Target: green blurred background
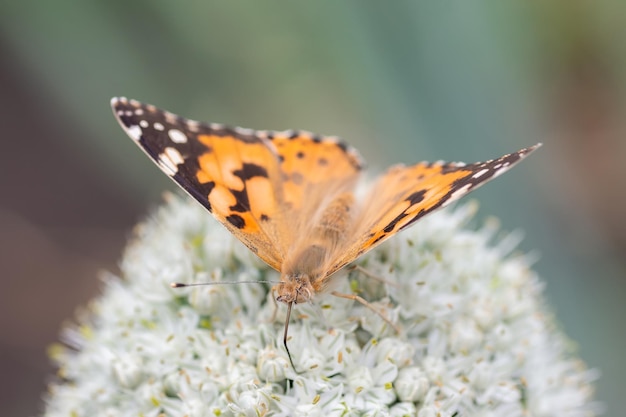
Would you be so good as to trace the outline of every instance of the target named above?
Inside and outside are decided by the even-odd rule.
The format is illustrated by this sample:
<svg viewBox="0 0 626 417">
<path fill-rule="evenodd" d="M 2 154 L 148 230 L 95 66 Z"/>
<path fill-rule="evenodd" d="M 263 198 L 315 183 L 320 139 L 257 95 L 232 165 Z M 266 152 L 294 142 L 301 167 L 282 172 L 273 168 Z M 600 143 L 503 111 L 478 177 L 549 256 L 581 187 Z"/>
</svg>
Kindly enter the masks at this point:
<svg viewBox="0 0 626 417">
<path fill-rule="evenodd" d="M 0 1 L 0 93 L 1 149 L 0 250 L 2 289 L 0 293 L 0 415 L 33 415 L 42 409 L 41 395 L 54 372 L 45 354 L 46 346 L 58 339 L 59 327 L 99 292 L 99 270 L 117 271 L 117 261 L 134 224 L 159 202 L 162 190 L 175 188 L 122 132 L 111 114 L 109 98 L 124 95 L 154 104 L 188 117 L 261 129 L 297 128 L 341 136 L 360 150 L 376 172 L 393 163 L 438 159 L 472 161 L 487 159 L 542 141 L 546 146 L 517 168 L 471 196 L 482 203 L 477 225 L 491 214 L 501 219 L 504 230 L 523 229 L 527 235 L 520 248 L 539 254 L 536 268 L 546 282 L 546 295 L 563 327 L 588 365 L 601 371 L 596 397 L 608 406 L 607 416 L 620 416 L 625 408 L 626 309 L 623 298 L 626 281 L 626 116 L 626 2 L 569 0 L 551 1 L 319 1 L 315 2 L 259 1 L 32 1 Z"/>
</svg>

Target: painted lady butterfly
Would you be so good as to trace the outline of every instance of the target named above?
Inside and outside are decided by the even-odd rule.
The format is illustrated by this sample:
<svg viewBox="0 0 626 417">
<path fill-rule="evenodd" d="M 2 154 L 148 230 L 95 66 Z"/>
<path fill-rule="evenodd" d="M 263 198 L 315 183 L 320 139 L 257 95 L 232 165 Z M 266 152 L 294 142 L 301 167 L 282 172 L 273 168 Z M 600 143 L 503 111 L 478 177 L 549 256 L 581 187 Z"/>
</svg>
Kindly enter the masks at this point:
<svg viewBox="0 0 626 417">
<path fill-rule="evenodd" d="M 283 341 L 287 350 L 287 328 L 292 305 L 305 302 L 324 290 L 333 274 L 363 254 L 427 214 L 452 202 L 506 171 L 541 145 L 535 145 L 487 162 L 469 164 L 437 162 L 433 163 L 423 162 L 410 166 L 398 165 L 392 167 L 370 184 L 364 198 L 357 199 L 355 189 L 364 164 L 357 151 L 333 137 L 325 137 L 302 131 L 260 131 L 192 121 L 146 104 L 124 98 L 113 98 L 112 104 L 113 111 L 121 125 L 128 134 L 167 175 L 212 213 L 215 218 L 251 250 L 281 274 L 281 282 L 274 287 L 278 300 L 289 305 Z M 353 299 L 367 305 L 366 301 L 355 295 L 331 292 L 338 296 Z"/>
</svg>

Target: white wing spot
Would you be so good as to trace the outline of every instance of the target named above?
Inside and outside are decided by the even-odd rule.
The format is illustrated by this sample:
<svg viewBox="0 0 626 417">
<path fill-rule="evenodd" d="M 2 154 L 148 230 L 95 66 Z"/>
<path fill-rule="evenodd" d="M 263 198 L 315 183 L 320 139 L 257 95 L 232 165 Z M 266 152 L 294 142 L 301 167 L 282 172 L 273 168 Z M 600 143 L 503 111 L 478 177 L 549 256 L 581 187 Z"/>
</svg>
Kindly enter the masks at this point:
<svg viewBox="0 0 626 417">
<path fill-rule="evenodd" d="M 472 175 L 472 178 L 476 179 L 484 175 L 489 172 L 489 169 L 486 169 L 486 168 L 479 171 Z"/>
<path fill-rule="evenodd" d="M 178 172 L 177 164 L 178 165 L 184 162 L 183 157 L 177 149 L 170 147 L 164 148 L 164 152 L 159 155 L 159 159 L 160 165 L 163 169 L 168 175 L 172 176 Z"/>
<path fill-rule="evenodd" d="M 280 131 L 276 132 L 277 136 L 283 136 L 290 137 L 296 134 L 296 133 L 294 130 L 290 129 L 282 131 Z"/>
<path fill-rule="evenodd" d="M 305 139 L 312 139 L 314 135 L 313 133 L 305 130 L 300 130 L 296 132 L 297 136 L 298 136 Z M 338 143 L 338 137 L 337 140 L 336 139 L 335 143 Z"/>
<path fill-rule="evenodd" d="M 139 116 L 143 115 L 144 113 L 143 109 L 139 108 L 135 110 L 135 114 Z"/>
<path fill-rule="evenodd" d="M 127 128 L 127 131 L 129 135 L 133 140 L 138 141 L 141 139 L 142 131 L 141 127 L 137 125 L 132 125 Z"/>
<path fill-rule="evenodd" d="M 188 140 L 187 136 L 181 131 L 176 129 L 171 129 L 168 131 L 168 135 L 173 142 L 178 144 L 182 143 L 186 143 Z"/>
<path fill-rule="evenodd" d="M 165 111 L 167 112 L 163 112 L 164 118 L 165 116 L 166 121 L 172 124 L 176 123 L 177 116 L 175 114 Z"/>
<path fill-rule="evenodd" d="M 509 166 L 505 165 L 495 171 L 493 176 L 494 178 L 500 175 L 508 170 L 508 167 Z"/>
<path fill-rule="evenodd" d="M 155 122 L 154 125 L 154 129 L 159 131 L 163 131 L 164 129 L 164 128 L 163 124 L 159 123 L 160 122 Z"/>
<path fill-rule="evenodd" d="M 472 183 L 467 183 L 469 184 L 466 184 L 462 187 L 458 189 L 451 194 L 450 199 L 445 203 L 451 202 L 459 198 L 464 195 L 472 188 Z"/>
<path fill-rule="evenodd" d="M 234 130 L 239 134 L 244 136 L 253 135 L 255 134 L 255 131 L 253 129 L 238 127 L 237 126 Z"/>
<path fill-rule="evenodd" d="M 187 128 L 193 132 L 198 132 L 200 127 L 200 123 L 198 121 L 192 120 L 188 120 L 187 123 Z"/>
<path fill-rule="evenodd" d="M 146 120 L 141 120 L 139 123 L 139 124 L 142 128 L 146 128 L 150 125 L 149 124 Z"/>
</svg>

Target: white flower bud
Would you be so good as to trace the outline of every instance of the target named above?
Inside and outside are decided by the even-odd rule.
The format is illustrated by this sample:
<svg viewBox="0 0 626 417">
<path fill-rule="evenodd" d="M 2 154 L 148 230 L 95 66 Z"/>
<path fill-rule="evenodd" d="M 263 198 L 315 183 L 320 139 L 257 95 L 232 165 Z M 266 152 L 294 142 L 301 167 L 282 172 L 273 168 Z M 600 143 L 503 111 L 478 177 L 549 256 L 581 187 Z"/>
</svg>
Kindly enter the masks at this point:
<svg viewBox="0 0 626 417">
<path fill-rule="evenodd" d="M 436 410 L 433 406 L 426 406 L 422 408 L 418 412 L 417 416 L 420 417 L 439 417 L 441 416 L 440 412 Z"/>
<path fill-rule="evenodd" d="M 417 367 L 409 367 L 400 370 L 397 378 L 394 384 L 399 400 L 407 402 L 420 402 L 423 398 L 430 387 L 430 381 L 424 372 Z"/>
<path fill-rule="evenodd" d="M 393 405 L 388 412 L 391 417 L 401 417 L 412 416 L 416 415 L 417 410 L 415 405 L 410 402 L 402 402 Z"/>
<path fill-rule="evenodd" d="M 277 352 L 272 348 L 265 348 L 259 352 L 257 363 L 257 371 L 261 380 L 271 382 L 279 382 L 285 380 L 285 370 L 292 365 L 282 356 L 277 355 Z"/>
<path fill-rule="evenodd" d="M 125 388 L 132 389 L 136 387 L 140 383 L 143 378 L 142 365 L 142 359 L 136 355 L 128 355 L 117 359 L 112 362 L 113 373 L 120 385 Z"/>
</svg>

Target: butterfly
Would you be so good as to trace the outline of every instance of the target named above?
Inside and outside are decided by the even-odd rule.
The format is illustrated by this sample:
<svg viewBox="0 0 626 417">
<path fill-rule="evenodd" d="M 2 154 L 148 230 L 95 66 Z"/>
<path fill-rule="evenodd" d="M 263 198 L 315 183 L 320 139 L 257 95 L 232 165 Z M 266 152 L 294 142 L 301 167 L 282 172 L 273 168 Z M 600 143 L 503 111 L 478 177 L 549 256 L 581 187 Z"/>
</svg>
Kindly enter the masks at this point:
<svg viewBox="0 0 626 417">
<path fill-rule="evenodd" d="M 277 300 L 288 305 L 283 342 L 292 366 L 293 362 L 287 344 L 288 326 L 292 305 L 306 302 L 326 289 L 333 274 L 400 231 L 412 225 L 422 217 L 449 204 L 506 171 L 541 145 L 537 144 L 490 161 L 468 164 L 453 162 L 421 162 L 411 166 L 394 165 L 365 187 L 364 195 L 358 195 L 357 188 L 365 164 L 357 151 L 335 137 L 322 136 L 303 131 L 261 131 L 189 120 L 147 104 L 124 98 L 112 98 L 111 105 L 119 123 L 136 144 L 174 181 L 208 210 L 214 217 L 255 254 L 280 273 L 280 281 L 274 288 Z M 357 296 L 333 291 L 334 295 L 355 300 L 369 306 L 366 301 Z"/>
</svg>

